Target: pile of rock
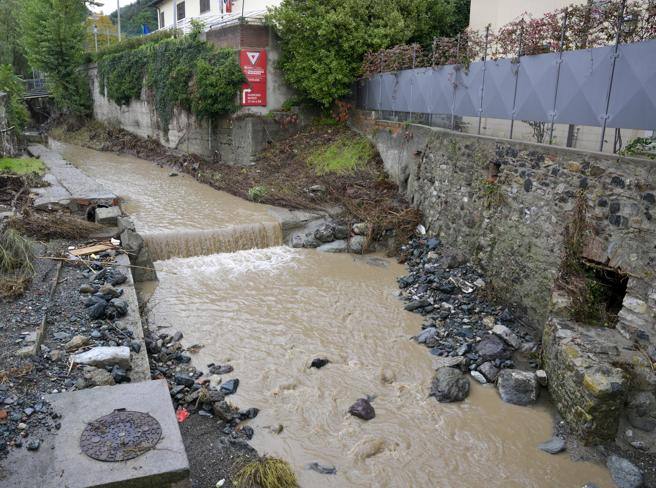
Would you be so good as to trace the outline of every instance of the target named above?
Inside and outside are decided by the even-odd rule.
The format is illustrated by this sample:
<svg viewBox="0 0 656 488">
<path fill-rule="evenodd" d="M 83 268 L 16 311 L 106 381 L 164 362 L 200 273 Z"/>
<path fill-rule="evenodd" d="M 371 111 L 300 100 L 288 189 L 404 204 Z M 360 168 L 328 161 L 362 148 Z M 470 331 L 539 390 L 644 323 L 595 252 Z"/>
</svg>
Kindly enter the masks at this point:
<svg viewBox="0 0 656 488">
<path fill-rule="evenodd" d="M 0 388 L 0 459 L 11 448 L 19 448 L 24 447 L 28 450 L 35 451 L 39 449 L 41 442 L 39 438 L 31 435 L 32 431 L 44 429 L 48 431 L 60 429 L 59 415 L 53 411 L 49 403 L 42 400 L 34 401 L 28 398 L 20 398 L 10 392 L 7 384 L 2 384 Z"/>
<path fill-rule="evenodd" d="M 317 248 L 320 252 L 339 253 L 349 252 L 362 254 L 365 250 L 366 238 L 369 232 L 369 226 L 364 223 L 360 223 L 354 224 L 349 230 L 348 226 L 330 222 L 321 224 L 315 229 L 294 235 L 291 242 L 294 248 Z"/>
<path fill-rule="evenodd" d="M 176 411 L 185 410 L 191 414 L 195 413 L 205 416 L 213 417 L 219 420 L 224 433 L 243 440 L 250 440 L 255 433 L 250 426 L 240 424 L 244 421 L 255 418 L 260 411 L 256 408 L 241 410 L 230 403 L 226 398 L 238 391 L 239 379 L 235 378 L 224 381 L 223 376 L 233 372 L 234 368 L 228 364 L 223 365 L 209 364 L 207 375 L 191 365 L 191 357 L 186 352 L 181 343 L 183 335 L 180 331 L 172 335 L 162 333 L 158 335 L 149 332 L 146 336 L 146 345 L 151 365 L 151 375 L 153 379 L 165 378 L 169 385 L 170 394 Z"/>
<path fill-rule="evenodd" d="M 485 281 L 481 273 L 469 264 L 464 254 L 441 245 L 440 239 L 424 237 L 415 239 L 401 249 L 410 273 L 399 279 L 402 297 L 407 301 L 406 310 L 421 314 L 426 318 L 422 332 L 414 338 L 429 348 L 432 354 L 440 358 L 436 361 L 437 371 L 432 387 L 432 393 L 439 401 L 450 402 L 465 399 L 469 391 L 469 379 L 459 371 L 469 371 L 474 379 L 481 383 L 498 383 L 501 398 L 507 402 L 524 405 L 534 402 L 539 395 L 540 385 L 535 370 L 539 367 L 534 353 L 538 351 L 538 345 L 524 326 L 515 319 L 508 309 L 494 305 L 489 301 Z M 515 357 L 517 352 L 524 356 L 531 371 L 513 370 L 516 366 Z"/>
</svg>

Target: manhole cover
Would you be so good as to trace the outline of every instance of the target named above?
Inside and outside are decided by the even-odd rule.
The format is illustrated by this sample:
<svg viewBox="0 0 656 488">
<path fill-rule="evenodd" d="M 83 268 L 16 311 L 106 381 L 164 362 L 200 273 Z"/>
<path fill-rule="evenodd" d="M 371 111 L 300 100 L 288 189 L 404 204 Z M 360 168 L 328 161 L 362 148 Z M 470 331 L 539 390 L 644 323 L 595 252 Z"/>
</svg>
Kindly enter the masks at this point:
<svg viewBox="0 0 656 488">
<path fill-rule="evenodd" d="M 158 421 L 147 413 L 132 411 L 125 411 L 117 410 L 112 413 L 97 419 L 89 423 L 81 434 L 80 443 L 82 452 L 88 456 L 99 461 L 114 462 L 123 461 L 135 458 L 152 449 L 159 441 L 163 432 Z"/>
</svg>

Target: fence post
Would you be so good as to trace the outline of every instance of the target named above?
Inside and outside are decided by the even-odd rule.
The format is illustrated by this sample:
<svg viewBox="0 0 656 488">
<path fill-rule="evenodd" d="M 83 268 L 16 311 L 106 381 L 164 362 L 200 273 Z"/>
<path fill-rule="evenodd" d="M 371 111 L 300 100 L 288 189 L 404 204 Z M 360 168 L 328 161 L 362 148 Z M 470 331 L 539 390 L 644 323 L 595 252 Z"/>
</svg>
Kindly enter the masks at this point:
<svg viewBox="0 0 656 488">
<path fill-rule="evenodd" d="M 521 59 L 523 43 L 524 25 L 523 18 L 522 22 L 519 35 L 519 42 L 517 54 L 517 60 L 515 74 L 513 104 L 511 115 L 510 131 L 509 138 L 512 139 L 513 137 L 514 125 L 516 109 L 516 102 L 517 98 L 518 84 L 519 72 L 521 64 Z"/>
<path fill-rule="evenodd" d="M 487 54 L 489 38 L 490 24 L 486 25 L 485 44 L 485 48 L 483 60 L 483 64 L 482 71 L 483 69 L 482 79 L 482 83 L 480 91 L 479 119 L 478 122 L 478 136 L 481 132 L 482 118 L 483 107 L 485 84 L 486 66 L 487 58 Z"/>
<path fill-rule="evenodd" d="M 557 62 L 557 68 L 552 112 L 550 113 L 551 120 L 549 142 L 550 146 L 553 142 L 553 136 L 555 121 L 557 100 L 561 68 L 565 38 L 565 33 L 567 28 L 568 16 L 568 8 L 565 8 L 562 26 L 560 43 L 559 54 Z"/>
<path fill-rule="evenodd" d="M 616 61 L 619 55 L 618 54 L 621 33 L 626 5 L 626 0 L 622 0 L 620 11 L 618 18 L 616 36 L 612 59 L 611 70 L 606 99 L 605 107 L 605 111 L 602 115 L 603 122 L 602 127 L 599 149 L 600 152 L 603 152 L 605 134 L 607 126 L 607 122 L 609 117 L 608 113 L 609 109 L 616 65 Z"/>
<path fill-rule="evenodd" d="M 455 130 L 455 105 L 457 85 L 457 70 L 456 66 L 458 65 L 459 61 L 459 56 L 461 36 L 459 33 L 457 37 L 456 58 L 456 64 L 453 68 L 453 96 L 451 110 L 451 125 L 450 123 L 451 130 Z"/>
<path fill-rule="evenodd" d="M 383 80 L 382 75 L 383 69 L 384 57 L 384 53 L 381 49 L 380 69 L 379 74 L 379 96 L 378 103 L 379 119 L 381 120 L 383 119 L 382 114 L 382 96 L 383 86 L 382 88 Z"/>
<path fill-rule="evenodd" d="M 412 70 L 412 75 L 410 87 L 410 108 L 412 108 L 413 95 L 414 91 L 413 89 L 414 85 L 414 79 L 416 75 L 414 71 L 416 66 L 416 44 L 413 44 L 413 51 Z M 409 113 L 409 117 L 408 121 L 412 123 L 412 110 L 410 109 Z"/>
</svg>

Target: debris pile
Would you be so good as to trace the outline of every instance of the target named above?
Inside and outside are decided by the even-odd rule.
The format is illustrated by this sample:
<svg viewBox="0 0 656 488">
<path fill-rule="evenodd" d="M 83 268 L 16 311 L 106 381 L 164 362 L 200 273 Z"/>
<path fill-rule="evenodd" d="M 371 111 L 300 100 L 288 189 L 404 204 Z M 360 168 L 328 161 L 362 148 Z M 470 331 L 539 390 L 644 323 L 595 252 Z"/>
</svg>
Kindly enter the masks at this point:
<svg viewBox="0 0 656 488">
<path fill-rule="evenodd" d="M 239 386 L 239 379 L 233 378 L 224 381 L 223 376 L 233 373 L 234 369 L 230 364 L 221 365 L 209 364 L 207 375 L 191 365 L 191 358 L 186 352 L 195 350 L 194 345 L 186 350 L 181 343 L 183 335 L 180 331 L 172 335 L 163 333 L 158 335 L 148 331 L 145 339 L 151 365 L 151 375 L 153 379 L 165 378 L 169 385 L 170 394 L 180 422 L 184 421 L 191 414 L 196 413 L 203 416 L 214 417 L 219 421 L 222 432 L 235 440 L 250 440 L 254 434 L 252 427 L 240 423 L 257 417 L 259 411 L 256 407 L 241 410 L 228 401 L 227 397 L 236 393 Z"/>
<path fill-rule="evenodd" d="M 469 391 L 467 378 L 456 377 L 449 371 L 442 368 L 454 368 L 471 372 L 472 378 L 481 383 L 494 383 L 502 370 L 515 368 L 517 360 L 525 359 L 526 365 L 533 370 L 538 369 L 537 354 L 539 347 L 525 326 L 515 319 L 509 309 L 491 304 L 489 297 L 489 288 L 480 271 L 470 264 L 463 253 L 443 246 L 438 238 L 422 236 L 414 239 L 401 249 L 410 273 L 398 280 L 406 310 L 422 314 L 426 319 L 422 330 L 414 339 L 429 348 L 431 353 L 439 358 L 436 362 L 437 373 L 433 386 L 433 394 L 439 401 L 459 401 L 465 398 Z M 537 376 L 531 371 L 526 373 L 530 378 L 522 382 L 513 382 L 519 375 L 511 375 L 504 383 L 504 399 L 518 399 L 520 403 L 534 401 L 539 391 Z M 535 386 L 534 391 L 513 392 L 512 388 L 515 383 L 520 390 L 528 384 Z"/>
</svg>

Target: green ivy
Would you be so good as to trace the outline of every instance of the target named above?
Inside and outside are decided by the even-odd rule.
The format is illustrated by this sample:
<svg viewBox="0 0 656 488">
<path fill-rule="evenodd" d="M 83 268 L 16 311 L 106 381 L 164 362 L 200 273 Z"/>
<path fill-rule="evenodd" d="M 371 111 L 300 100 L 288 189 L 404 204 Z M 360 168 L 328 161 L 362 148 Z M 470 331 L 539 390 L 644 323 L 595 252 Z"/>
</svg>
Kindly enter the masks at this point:
<svg viewBox="0 0 656 488">
<path fill-rule="evenodd" d="M 196 34 L 179 38 L 171 38 L 145 44 L 139 47 L 101 57 L 98 62 L 98 73 L 101 90 L 106 87 L 108 98 L 120 105 L 127 105 L 133 100 L 140 99 L 144 86 L 148 96 L 154 103 L 162 128 L 166 131 L 172 118 L 175 107 L 179 106 L 202 119 L 210 119 L 233 112 L 237 109 L 237 95 L 240 87 L 245 80 L 238 63 L 236 51 L 227 49 L 219 49 L 199 39 Z"/>
</svg>

